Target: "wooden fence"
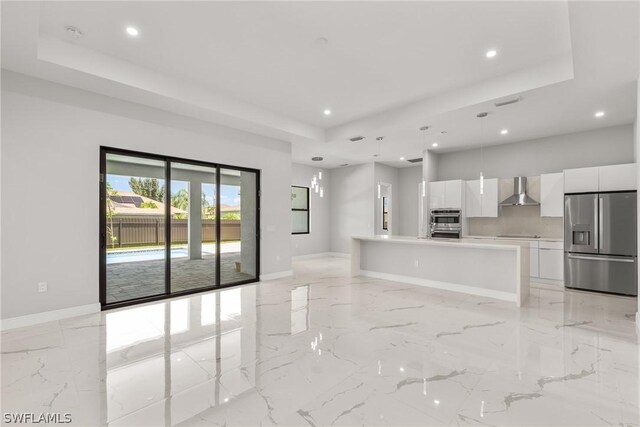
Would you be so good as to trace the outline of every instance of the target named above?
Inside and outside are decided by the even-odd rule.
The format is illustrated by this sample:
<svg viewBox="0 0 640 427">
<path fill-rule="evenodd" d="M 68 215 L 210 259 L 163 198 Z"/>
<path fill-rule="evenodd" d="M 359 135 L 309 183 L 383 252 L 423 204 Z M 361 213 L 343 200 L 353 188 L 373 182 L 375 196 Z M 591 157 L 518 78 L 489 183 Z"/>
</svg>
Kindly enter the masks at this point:
<svg viewBox="0 0 640 427">
<path fill-rule="evenodd" d="M 108 239 L 109 247 L 125 247 L 138 246 L 161 245 L 165 244 L 165 222 L 163 217 L 152 217 L 114 216 L 112 220 L 107 219 L 107 228 L 112 228 L 116 240 L 112 244 Z M 188 243 L 188 220 L 171 218 L 171 243 Z M 221 220 L 221 241 L 240 241 L 241 224 L 239 220 Z M 214 242 L 216 238 L 216 220 L 202 220 L 202 242 Z"/>
</svg>

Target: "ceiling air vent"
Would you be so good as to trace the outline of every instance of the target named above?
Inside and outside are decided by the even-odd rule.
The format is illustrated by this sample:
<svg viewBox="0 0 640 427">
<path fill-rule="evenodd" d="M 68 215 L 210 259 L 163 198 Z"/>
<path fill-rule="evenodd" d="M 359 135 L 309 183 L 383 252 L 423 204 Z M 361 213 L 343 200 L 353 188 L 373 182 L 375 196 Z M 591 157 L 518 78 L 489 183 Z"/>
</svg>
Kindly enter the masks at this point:
<svg viewBox="0 0 640 427">
<path fill-rule="evenodd" d="M 407 162 L 414 163 L 419 163 L 423 161 L 423 158 L 415 158 L 413 159 L 408 159 Z"/>
<path fill-rule="evenodd" d="M 355 136 L 357 137 L 353 137 L 349 139 L 352 142 L 356 142 L 364 140 L 366 138 L 363 136 Z"/>
<path fill-rule="evenodd" d="M 518 97 L 501 101 L 497 102 L 493 103 L 496 107 L 500 107 L 516 103 L 522 100 L 522 97 L 518 96 Z"/>
</svg>

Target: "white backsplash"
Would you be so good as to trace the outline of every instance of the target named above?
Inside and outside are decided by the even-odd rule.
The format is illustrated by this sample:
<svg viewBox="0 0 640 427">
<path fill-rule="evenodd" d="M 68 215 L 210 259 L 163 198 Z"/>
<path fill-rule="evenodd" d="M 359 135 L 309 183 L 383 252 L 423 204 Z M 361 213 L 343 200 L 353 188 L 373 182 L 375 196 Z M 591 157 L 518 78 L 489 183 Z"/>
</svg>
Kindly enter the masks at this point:
<svg viewBox="0 0 640 427">
<path fill-rule="evenodd" d="M 468 234 L 486 236 L 511 235 L 539 235 L 543 237 L 549 237 L 558 238 L 563 236 L 563 218 L 540 216 L 540 206 L 508 206 L 499 208 L 499 216 L 495 218 L 468 218 Z M 536 201 L 540 201 L 540 176 L 527 177 L 527 194 Z M 501 201 L 513 194 L 513 178 L 500 179 L 500 193 L 499 200 Z"/>
</svg>

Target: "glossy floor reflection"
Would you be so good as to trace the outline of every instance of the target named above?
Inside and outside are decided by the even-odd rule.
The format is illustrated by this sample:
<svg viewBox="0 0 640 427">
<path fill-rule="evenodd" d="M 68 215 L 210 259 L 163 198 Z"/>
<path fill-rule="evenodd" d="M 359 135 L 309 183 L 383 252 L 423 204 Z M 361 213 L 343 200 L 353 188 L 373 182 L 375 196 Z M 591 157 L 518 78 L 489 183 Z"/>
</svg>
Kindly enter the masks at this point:
<svg viewBox="0 0 640 427">
<path fill-rule="evenodd" d="M 534 287 L 529 304 L 520 310 L 510 303 L 379 280 L 347 277 L 347 259 L 329 258 L 295 263 L 295 277 L 13 330 L 2 334 L 2 412 L 69 412 L 75 425 L 317 425 L 639 425 L 639 357 L 634 320 L 636 299 Z"/>
</svg>

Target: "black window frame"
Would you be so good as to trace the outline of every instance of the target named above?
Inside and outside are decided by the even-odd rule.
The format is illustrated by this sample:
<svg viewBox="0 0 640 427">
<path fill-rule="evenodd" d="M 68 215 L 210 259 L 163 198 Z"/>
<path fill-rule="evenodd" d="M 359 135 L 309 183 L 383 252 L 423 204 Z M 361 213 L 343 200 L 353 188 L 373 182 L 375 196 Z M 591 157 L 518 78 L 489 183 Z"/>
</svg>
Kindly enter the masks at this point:
<svg viewBox="0 0 640 427">
<path fill-rule="evenodd" d="M 154 153 L 144 152 L 107 146 L 100 146 L 99 155 L 100 182 L 99 191 L 99 298 L 102 311 L 199 293 L 247 284 L 259 282 L 261 269 L 260 261 L 261 253 L 260 248 L 261 230 L 260 226 L 261 206 L 261 170 L 245 167 L 229 165 L 200 160 L 188 159 Z M 165 182 L 166 194 L 171 195 L 171 163 L 182 163 L 216 168 L 216 195 L 220 194 L 220 169 L 226 169 L 254 173 L 256 177 L 256 258 L 255 263 L 256 273 L 255 278 L 229 283 L 221 283 L 220 259 L 221 227 L 216 226 L 216 279 L 214 285 L 181 291 L 172 291 L 171 284 L 171 229 L 170 225 L 171 211 L 171 203 L 165 203 L 165 293 L 116 302 L 107 303 L 107 273 L 106 256 L 107 252 L 106 231 L 106 200 L 107 154 L 114 154 L 151 159 L 160 160 L 165 163 Z M 220 197 L 216 197 L 216 212 L 220 212 Z M 221 216 L 217 215 L 219 225 Z"/>
<path fill-rule="evenodd" d="M 389 215 L 388 208 L 388 197 L 384 195 L 381 199 L 382 203 L 381 202 L 382 208 L 382 230 L 388 231 L 388 213 Z M 384 210 L 386 206 L 387 210 Z"/>
<path fill-rule="evenodd" d="M 306 231 L 301 232 L 297 232 L 291 231 L 291 235 L 299 235 L 310 234 L 310 187 L 294 185 L 292 185 L 291 188 L 301 188 L 306 190 L 306 194 L 307 198 L 306 203 L 307 209 L 298 209 L 300 208 L 294 209 L 292 206 L 291 211 L 294 212 L 300 212 L 307 211 L 307 227 Z"/>
</svg>

